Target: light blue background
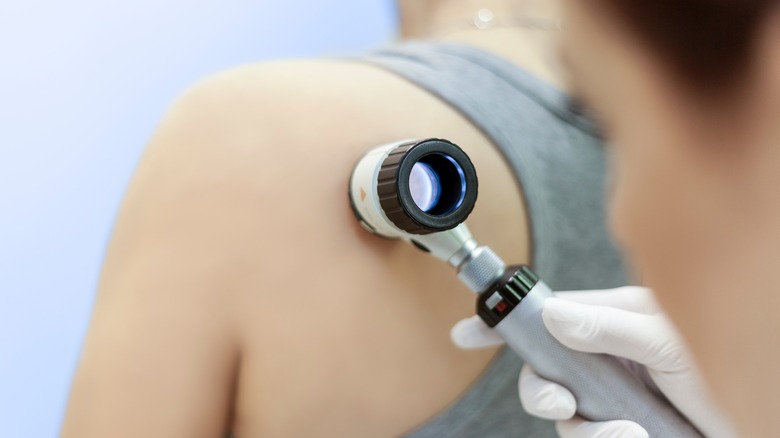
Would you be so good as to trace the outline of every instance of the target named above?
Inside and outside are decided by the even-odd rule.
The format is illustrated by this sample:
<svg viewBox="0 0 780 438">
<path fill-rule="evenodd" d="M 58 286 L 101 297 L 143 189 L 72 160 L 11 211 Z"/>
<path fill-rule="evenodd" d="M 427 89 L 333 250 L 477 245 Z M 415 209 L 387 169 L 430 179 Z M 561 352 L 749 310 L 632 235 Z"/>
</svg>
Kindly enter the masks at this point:
<svg viewBox="0 0 780 438">
<path fill-rule="evenodd" d="M 137 0 L 122 2 L 88 0 L 4 0 L 0 6 L 0 437 L 55 437 L 59 428 L 71 378 L 88 321 L 101 259 L 120 200 L 139 156 L 156 123 L 172 99 L 201 76 L 229 66 L 269 58 L 339 53 L 370 47 L 391 38 L 395 12 L 390 0 L 194 0 Z"/>
</svg>

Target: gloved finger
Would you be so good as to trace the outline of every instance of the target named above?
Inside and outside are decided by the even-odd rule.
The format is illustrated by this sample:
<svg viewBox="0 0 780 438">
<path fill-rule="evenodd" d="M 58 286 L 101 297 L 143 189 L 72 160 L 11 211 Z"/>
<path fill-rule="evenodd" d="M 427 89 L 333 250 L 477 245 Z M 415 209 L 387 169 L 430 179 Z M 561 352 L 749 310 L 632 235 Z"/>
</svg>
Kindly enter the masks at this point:
<svg viewBox="0 0 780 438">
<path fill-rule="evenodd" d="M 526 364 L 522 367 L 519 379 L 519 390 L 521 403 L 524 409 L 531 415 L 542 418 L 552 420 L 564 420 L 572 418 L 576 412 L 576 402 L 574 397 L 569 390 L 562 386 L 542 378 L 535 373 L 529 365 Z"/>
<path fill-rule="evenodd" d="M 678 340 L 673 328 L 661 315 L 647 315 L 604 306 L 593 306 L 576 303 L 558 298 L 551 298 L 545 301 L 542 314 L 545 325 L 551 334 L 563 344 L 575 350 L 594 353 L 603 353 L 632 360 L 657 371 L 666 372 L 680 371 L 685 366 L 684 349 Z"/>
<path fill-rule="evenodd" d="M 556 297 L 583 304 L 609 306 L 629 311 L 647 314 L 654 314 L 660 312 L 660 308 L 651 290 L 643 287 L 635 286 L 629 286 L 614 289 L 600 290 L 570 291 L 563 291 L 554 293 Z"/>
<path fill-rule="evenodd" d="M 588 422 L 579 417 L 575 417 L 569 420 L 561 421 L 556 422 L 556 430 L 561 438 L 649 438 L 649 434 L 639 424 L 629 421 L 621 420 L 602 422 Z"/>
<path fill-rule="evenodd" d="M 494 330 L 487 326 L 484 322 L 478 315 L 464 319 L 455 324 L 451 329 L 450 336 L 453 343 L 460 348 L 469 349 L 483 348 L 502 344 L 504 341 Z"/>
</svg>

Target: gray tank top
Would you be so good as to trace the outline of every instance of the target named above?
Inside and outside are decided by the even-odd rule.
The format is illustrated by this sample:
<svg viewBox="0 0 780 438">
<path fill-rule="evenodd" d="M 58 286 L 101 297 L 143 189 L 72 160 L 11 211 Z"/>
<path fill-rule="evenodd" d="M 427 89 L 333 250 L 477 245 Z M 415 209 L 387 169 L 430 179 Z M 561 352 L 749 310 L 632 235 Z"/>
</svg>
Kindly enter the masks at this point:
<svg viewBox="0 0 780 438">
<path fill-rule="evenodd" d="M 541 278 L 555 290 L 574 290 L 618 287 L 627 284 L 621 259 L 605 228 L 605 160 L 603 147 L 593 126 L 587 119 L 573 111 L 566 95 L 506 60 L 469 46 L 420 42 L 390 47 L 373 52 L 361 59 L 394 73 L 435 95 L 462 113 L 491 140 L 512 167 L 525 196 L 531 229 L 532 265 Z M 447 409 L 408 434 L 407 438 L 482 437 L 556 437 L 552 423 L 527 415 L 518 400 L 517 379 L 522 362 L 513 352 L 504 349 L 465 394 Z"/>
</svg>

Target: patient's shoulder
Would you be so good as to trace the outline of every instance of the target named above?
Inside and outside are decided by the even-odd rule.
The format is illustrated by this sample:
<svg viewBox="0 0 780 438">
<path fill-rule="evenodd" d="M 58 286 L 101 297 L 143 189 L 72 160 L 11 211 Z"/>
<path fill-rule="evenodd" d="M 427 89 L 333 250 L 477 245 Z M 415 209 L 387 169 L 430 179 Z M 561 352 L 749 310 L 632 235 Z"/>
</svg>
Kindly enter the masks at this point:
<svg viewBox="0 0 780 438">
<path fill-rule="evenodd" d="M 209 117 L 212 123 L 231 130 L 242 129 L 258 130 L 284 135 L 287 140 L 332 139 L 348 137 L 358 131 L 368 128 L 385 126 L 396 121 L 387 117 L 409 118 L 409 107 L 402 104 L 405 99 L 424 95 L 404 81 L 374 66 L 354 61 L 324 60 L 300 60 L 262 63 L 235 68 L 212 75 L 198 82 L 182 95 L 169 116 Z M 436 100 L 425 96 L 432 103 Z"/>
<path fill-rule="evenodd" d="M 359 143 L 364 147 L 371 142 L 392 141 L 410 133 L 432 136 L 444 129 L 451 131 L 455 125 L 465 140 L 473 142 L 475 131 L 460 113 L 448 107 L 441 99 L 400 77 L 374 65 L 354 60 L 291 60 L 252 64 L 213 74 L 190 87 L 177 101 L 166 116 L 166 120 L 195 126 L 196 132 L 211 128 L 211 140 L 218 133 L 222 149 L 232 147 L 229 141 L 234 140 L 244 145 L 250 140 L 283 141 L 287 150 L 294 151 L 297 145 L 319 145 L 310 154 L 328 154 L 328 146 L 347 147 L 352 143 Z M 238 152 L 247 152 L 247 148 L 241 148 Z"/>
</svg>

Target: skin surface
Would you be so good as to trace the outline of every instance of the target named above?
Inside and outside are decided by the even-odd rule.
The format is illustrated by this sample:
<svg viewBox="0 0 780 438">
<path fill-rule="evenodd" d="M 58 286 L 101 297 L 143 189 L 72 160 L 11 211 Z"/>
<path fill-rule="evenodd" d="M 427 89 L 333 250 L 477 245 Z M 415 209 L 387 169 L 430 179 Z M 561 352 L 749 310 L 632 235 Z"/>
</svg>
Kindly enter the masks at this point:
<svg viewBox="0 0 780 438">
<path fill-rule="evenodd" d="M 777 192 L 780 174 L 780 13 L 767 16 L 754 48 L 754 67 L 745 73 L 732 93 L 696 94 L 686 88 L 650 50 L 609 15 L 578 0 L 565 1 L 567 29 L 564 39 L 564 56 L 570 67 L 573 88 L 596 110 L 605 124 L 614 152 L 612 219 L 614 231 L 639 267 L 645 284 L 656 290 L 660 302 L 678 326 L 721 405 L 728 411 L 743 437 L 775 436 L 777 427 L 775 413 L 780 406 L 780 381 L 775 366 L 780 357 L 780 319 L 776 314 L 780 304 L 780 268 L 780 205 Z"/>
<path fill-rule="evenodd" d="M 374 146 L 406 138 L 444 137 L 464 147 L 480 174 L 480 198 L 468 224 L 479 241 L 492 247 L 508 262 L 526 262 L 530 253 L 521 194 L 508 167 L 482 133 L 442 101 L 397 77 L 373 66 L 337 61 L 287 61 L 246 66 L 212 76 L 191 88 L 172 106 L 151 141 L 121 208 L 106 259 L 88 335 L 74 383 L 62 434 L 64 438 L 119 437 L 215 437 L 231 431 L 240 437 L 335 437 L 396 436 L 426 421 L 461 395 L 488 365 L 496 350 L 462 351 L 450 344 L 449 329 L 457 320 L 474 313 L 474 297 L 460 284 L 449 267 L 408 245 L 371 236 L 358 226 L 347 203 L 347 183 L 352 166 L 360 156 Z M 461 31 L 447 38 L 491 49 L 554 82 L 554 67 L 545 65 L 538 37 L 523 39 L 524 30 L 504 29 L 489 32 Z M 464 8 L 465 18 L 474 12 Z"/>
</svg>

